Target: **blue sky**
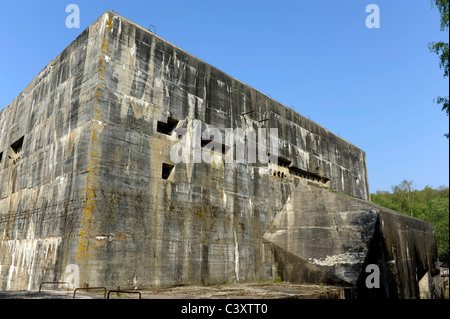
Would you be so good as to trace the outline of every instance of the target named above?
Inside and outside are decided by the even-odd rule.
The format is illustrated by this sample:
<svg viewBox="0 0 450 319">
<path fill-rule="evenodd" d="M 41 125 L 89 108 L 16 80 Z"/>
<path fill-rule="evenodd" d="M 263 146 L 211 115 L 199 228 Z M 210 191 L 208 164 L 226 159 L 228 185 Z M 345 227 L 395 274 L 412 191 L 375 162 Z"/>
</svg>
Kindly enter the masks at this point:
<svg viewBox="0 0 450 319">
<path fill-rule="evenodd" d="M 174 44 L 308 117 L 366 152 L 371 192 L 390 189 L 404 179 L 413 180 L 416 187 L 449 185 L 449 141 L 442 135 L 449 131 L 449 119 L 432 100 L 439 95 L 448 95 L 448 78 L 444 80 L 437 56 L 430 53 L 427 47 L 428 42 L 448 39 L 448 32 L 441 32 L 438 9 L 431 7 L 431 0 L 324 0 L 320 1 L 286 0 L 164 0 L 92 1 L 60 0 L 34 1 L 15 0 L 0 2 L 0 44 L 0 109 L 6 107 L 31 81 L 37 74 L 87 27 L 107 10 L 112 10 L 143 26 L 155 25 L 157 34 Z M 81 28 L 77 29 L 66 29 L 66 6 L 73 3 L 80 7 Z M 380 7 L 380 29 L 366 28 L 366 6 L 373 3 Z"/>
</svg>

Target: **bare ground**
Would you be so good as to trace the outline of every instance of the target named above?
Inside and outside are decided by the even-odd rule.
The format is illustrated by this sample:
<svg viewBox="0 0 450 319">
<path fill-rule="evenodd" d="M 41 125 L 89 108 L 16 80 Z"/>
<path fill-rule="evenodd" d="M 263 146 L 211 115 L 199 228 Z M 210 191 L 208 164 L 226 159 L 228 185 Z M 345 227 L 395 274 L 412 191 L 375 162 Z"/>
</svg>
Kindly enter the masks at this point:
<svg viewBox="0 0 450 319">
<path fill-rule="evenodd" d="M 139 299 L 139 291 L 141 299 L 250 299 L 344 299 L 344 290 L 342 287 L 307 285 L 302 285 L 286 283 L 252 283 L 248 284 L 225 285 L 215 286 L 182 286 L 150 289 L 128 290 L 120 293 L 110 292 L 109 299 Z M 73 290 L 46 290 L 41 292 L 33 291 L 0 292 L 0 299 L 73 299 L 74 294 Z M 103 291 L 93 291 L 88 293 L 83 291 L 76 291 L 75 299 L 103 299 L 104 295 Z"/>
</svg>

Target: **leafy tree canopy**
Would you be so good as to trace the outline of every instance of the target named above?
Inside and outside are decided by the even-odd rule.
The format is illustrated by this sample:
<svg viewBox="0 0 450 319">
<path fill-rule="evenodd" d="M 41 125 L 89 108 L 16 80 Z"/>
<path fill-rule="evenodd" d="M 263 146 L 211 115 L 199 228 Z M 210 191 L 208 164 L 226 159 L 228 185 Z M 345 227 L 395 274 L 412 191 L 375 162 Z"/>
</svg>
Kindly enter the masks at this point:
<svg viewBox="0 0 450 319">
<path fill-rule="evenodd" d="M 422 190 L 415 189 L 412 181 L 404 180 L 398 185 L 392 187 L 392 192 L 384 191 L 378 191 L 371 195 L 372 202 L 379 205 L 434 224 L 435 235 L 437 246 L 439 260 L 448 265 L 449 263 L 449 188 L 445 186 L 441 186 L 436 189 L 427 186 Z"/>
<path fill-rule="evenodd" d="M 440 67 L 444 72 L 444 78 L 449 76 L 449 44 L 443 41 L 438 42 L 430 42 L 428 45 L 430 51 L 438 55 L 440 59 Z M 449 0 L 432 0 L 432 6 L 437 7 L 440 13 L 440 23 L 441 31 L 445 31 L 449 29 Z M 439 105 L 441 105 L 442 111 L 446 111 L 447 117 L 449 114 L 449 97 L 447 96 L 442 97 L 438 96 L 434 101 Z M 449 137 L 449 133 L 447 133 L 443 136 Z"/>
</svg>

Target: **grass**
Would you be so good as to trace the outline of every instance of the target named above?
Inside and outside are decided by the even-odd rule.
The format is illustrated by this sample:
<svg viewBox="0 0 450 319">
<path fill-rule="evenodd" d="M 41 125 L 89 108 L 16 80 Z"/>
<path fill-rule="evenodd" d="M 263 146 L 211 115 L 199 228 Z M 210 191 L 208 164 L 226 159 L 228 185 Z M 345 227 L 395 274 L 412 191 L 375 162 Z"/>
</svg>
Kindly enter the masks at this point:
<svg viewBox="0 0 450 319">
<path fill-rule="evenodd" d="M 274 278 L 272 279 L 274 280 L 262 280 L 258 282 L 261 284 L 277 283 L 281 283 L 283 282 L 281 278 L 277 277 L 276 277 Z"/>
</svg>

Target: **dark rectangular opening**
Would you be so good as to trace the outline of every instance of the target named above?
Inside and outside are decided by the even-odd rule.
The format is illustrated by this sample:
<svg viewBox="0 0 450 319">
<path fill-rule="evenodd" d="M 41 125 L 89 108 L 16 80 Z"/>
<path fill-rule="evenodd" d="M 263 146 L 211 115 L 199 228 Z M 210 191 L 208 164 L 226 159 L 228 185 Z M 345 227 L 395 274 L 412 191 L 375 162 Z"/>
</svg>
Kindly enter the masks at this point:
<svg viewBox="0 0 450 319">
<path fill-rule="evenodd" d="M 171 135 L 171 134 L 178 124 L 180 122 L 176 120 L 171 118 L 168 118 L 167 123 L 165 123 L 158 121 L 157 124 L 157 132 L 167 135 Z"/>
<path fill-rule="evenodd" d="M 3 153 L 2 151 L 0 154 L 0 165 L 2 163 Z"/>
<path fill-rule="evenodd" d="M 162 166 L 162 179 L 163 179 L 167 180 L 170 176 L 174 168 L 174 165 L 165 163 L 163 163 Z"/>
<path fill-rule="evenodd" d="M 21 137 L 21 138 L 12 144 L 11 145 L 11 152 L 10 150 L 9 155 L 10 163 L 12 163 L 14 165 L 21 160 L 22 156 L 22 151 L 24 139 L 24 137 Z"/>
<path fill-rule="evenodd" d="M 269 159 L 269 163 L 273 163 L 277 162 L 277 165 L 282 167 L 289 168 L 290 164 L 291 166 L 292 161 L 285 159 L 281 157 L 269 154 L 268 153 Z"/>
<path fill-rule="evenodd" d="M 21 138 L 11 145 L 11 147 L 15 154 L 17 154 L 21 152 L 23 145 L 24 137 L 21 137 Z"/>
<path fill-rule="evenodd" d="M 296 176 L 310 180 L 318 182 L 323 182 L 321 183 L 325 184 L 330 180 L 327 178 L 322 176 L 303 170 L 296 167 L 289 167 L 289 173 L 292 175 Z"/>
<path fill-rule="evenodd" d="M 231 148 L 228 146 L 219 142 L 214 142 L 216 141 L 206 139 L 202 139 L 201 142 L 201 147 L 204 148 L 211 150 L 215 149 L 215 150 L 219 149 L 220 150 L 222 154 L 226 154 L 226 152 Z"/>
</svg>

